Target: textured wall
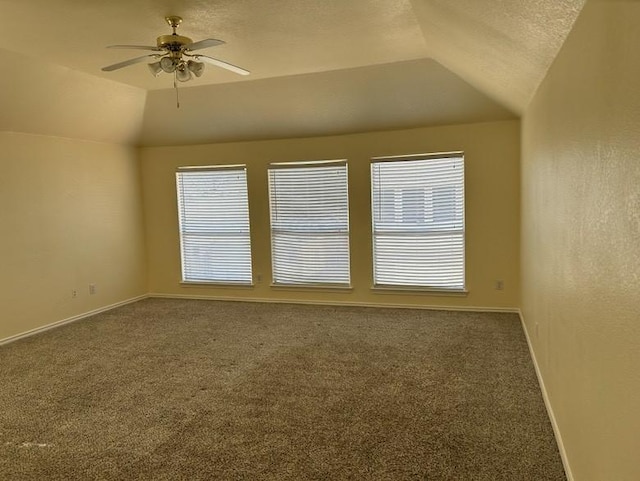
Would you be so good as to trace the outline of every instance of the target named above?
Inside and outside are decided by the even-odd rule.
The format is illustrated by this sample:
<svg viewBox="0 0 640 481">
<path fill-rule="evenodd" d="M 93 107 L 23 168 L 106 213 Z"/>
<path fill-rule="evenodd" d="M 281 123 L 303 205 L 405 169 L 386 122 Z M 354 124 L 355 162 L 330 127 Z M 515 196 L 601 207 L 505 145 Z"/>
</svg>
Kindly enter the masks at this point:
<svg viewBox="0 0 640 481">
<path fill-rule="evenodd" d="M 524 118 L 523 123 L 522 214 L 522 311 L 575 480 L 583 481 L 630 481 L 640 479 L 640 414 L 640 182 L 639 141 L 640 121 L 640 54 L 640 3 L 628 1 L 588 2 Z"/>
<path fill-rule="evenodd" d="M 20 333 L 138 296 L 146 293 L 146 283 L 139 172 L 135 148 L 123 146 L 26 134 L 0 133 L 0 224 L 2 231 L 0 238 L 0 340 Z M 89 295 L 88 283 L 96 283 L 96 295 Z M 77 297 L 72 298 L 71 292 L 77 289 Z"/>
<path fill-rule="evenodd" d="M 204 145 L 198 146 L 144 148 L 141 153 L 150 291 L 164 294 L 329 302 L 446 306 L 517 307 L 519 291 L 519 127 L 519 121 L 500 122 L 328 137 Z M 467 246 L 466 250 L 468 297 L 450 297 L 421 294 L 382 294 L 372 292 L 370 196 L 369 177 L 370 157 L 459 150 L 465 151 Z M 349 160 L 352 290 L 346 293 L 320 289 L 292 290 L 270 288 L 270 235 L 266 169 L 272 161 L 334 159 Z M 218 163 L 247 163 L 255 275 L 261 273 L 264 281 L 253 288 L 196 288 L 180 286 L 180 251 L 178 233 L 175 182 L 175 170 L 180 165 L 208 165 Z M 493 288 L 496 279 L 504 280 L 505 289 L 499 292 Z"/>
</svg>

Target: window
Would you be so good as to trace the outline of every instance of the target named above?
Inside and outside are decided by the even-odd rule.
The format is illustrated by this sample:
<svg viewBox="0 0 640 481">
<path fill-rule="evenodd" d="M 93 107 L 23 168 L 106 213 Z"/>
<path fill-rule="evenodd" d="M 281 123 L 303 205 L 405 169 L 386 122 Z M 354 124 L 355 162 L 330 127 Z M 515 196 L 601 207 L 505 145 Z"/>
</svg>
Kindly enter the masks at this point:
<svg viewBox="0 0 640 481">
<path fill-rule="evenodd" d="M 349 260 L 349 235 L 347 169 L 346 161 L 323 161 L 317 162 L 283 163 L 272 164 L 269 169 L 269 184 L 273 277 L 274 284 L 297 285 L 350 285 Z"/>
<path fill-rule="evenodd" d="M 176 174 L 182 266 L 182 278 L 184 282 L 210 282 L 251 284 L 252 280 L 250 235 L 246 172 L 245 165 L 198 168 L 180 168 Z"/>
<path fill-rule="evenodd" d="M 465 290 L 464 261 L 464 162 L 462 154 L 412 156 L 404 158 L 386 158 L 374 159 L 371 166 L 374 270 L 374 286 L 386 286 L 418 287 L 451 290 Z"/>
</svg>

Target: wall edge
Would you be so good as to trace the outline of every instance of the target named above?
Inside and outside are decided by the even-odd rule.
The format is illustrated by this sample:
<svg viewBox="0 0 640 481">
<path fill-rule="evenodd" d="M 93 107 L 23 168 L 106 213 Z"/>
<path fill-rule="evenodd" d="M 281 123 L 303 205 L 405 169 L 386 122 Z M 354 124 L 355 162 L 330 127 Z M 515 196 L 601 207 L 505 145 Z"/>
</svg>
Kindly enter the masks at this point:
<svg viewBox="0 0 640 481">
<path fill-rule="evenodd" d="M 574 478 L 562 436 L 548 394 L 537 360 L 525 321 L 521 309 L 517 310 L 526 339 L 538 382 L 555 437 L 559 452 L 565 472 L 568 481 L 574 481 Z"/>
<path fill-rule="evenodd" d="M 145 294 L 99 308 L 64 319 L 36 328 L 2 339 L 0 339 L 0 346 L 14 342 L 64 325 L 101 313 L 129 304 L 130 304 L 149 297 Z"/>
</svg>

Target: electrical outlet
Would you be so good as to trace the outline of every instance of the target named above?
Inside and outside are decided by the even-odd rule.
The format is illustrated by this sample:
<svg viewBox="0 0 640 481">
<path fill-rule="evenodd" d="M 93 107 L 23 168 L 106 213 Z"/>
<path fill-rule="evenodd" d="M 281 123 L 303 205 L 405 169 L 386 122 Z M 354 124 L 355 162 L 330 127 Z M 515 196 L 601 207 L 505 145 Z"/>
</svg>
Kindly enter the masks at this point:
<svg viewBox="0 0 640 481">
<path fill-rule="evenodd" d="M 89 284 L 88 286 L 89 294 L 91 295 L 95 295 L 96 293 L 96 285 L 94 284 Z"/>
<path fill-rule="evenodd" d="M 256 276 L 256 281 L 257 283 L 261 283 L 262 281 L 262 274 L 260 273 L 259 272 Z"/>
<path fill-rule="evenodd" d="M 503 290 L 504 288 L 504 281 L 502 280 L 496 280 L 495 283 L 495 289 L 498 290 Z"/>
<path fill-rule="evenodd" d="M 76 298 L 77 296 L 77 290 L 73 289 L 71 292 L 71 296 L 72 298 Z"/>
</svg>

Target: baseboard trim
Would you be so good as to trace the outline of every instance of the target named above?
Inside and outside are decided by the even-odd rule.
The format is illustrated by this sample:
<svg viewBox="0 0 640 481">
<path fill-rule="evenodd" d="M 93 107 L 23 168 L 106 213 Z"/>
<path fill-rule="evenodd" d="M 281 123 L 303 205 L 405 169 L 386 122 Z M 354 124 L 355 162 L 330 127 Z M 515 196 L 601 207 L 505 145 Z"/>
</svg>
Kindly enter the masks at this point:
<svg viewBox="0 0 640 481">
<path fill-rule="evenodd" d="M 154 293 L 149 293 L 148 298 L 183 299 L 204 300 L 221 301 L 244 302 L 315 305 L 346 306 L 355 307 L 391 308 L 412 309 L 458 311 L 483 312 L 513 313 L 518 314 L 520 310 L 516 308 L 494 307 L 460 306 L 424 305 L 402 304 L 377 303 L 341 301 L 308 300 L 290 299 L 256 298 L 241 298 L 229 296 L 218 296 Z"/>
<path fill-rule="evenodd" d="M 139 301 L 148 297 L 145 293 L 144 295 L 139 296 L 116 303 L 93 310 L 55 322 L 18 334 L 2 339 L 0 339 L 0 346 L 22 339 L 50 330 L 61 326 L 70 323 L 107 311 L 129 304 Z"/>
<path fill-rule="evenodd" d="M 574 479 L 561 434 L 546 388 L 537 360 L 522 312 L 518 308 L 518 313 L 527 342 L 530 353 L 547 412 L 550 419 L 567 479 L 567 481 L 574 481 Z"/>
<path fill-rule="evenodd" d="M 226 296 L 210 296 L 156 293 L 149 293 L 96 309 L 17 334 L 0 340 L 0 346 L 70 323 L 107 311 L 148 298 L 187 299 L 266 303 L 343 306 L 385 308 L 419 309 L 430 310 L 511 313 L 519 314 L 522 321 L 522 316 L 518 308 L 490 307 L 464 306 L 421 305 L 354 302 L 311 300 L 285 299 L 261 298 L 242 298 Z M 539 372 L 534 357 L 534 363 L 537 373 Z M 530 341 L 527 334 L 527 341 Z"/>
</svg>

